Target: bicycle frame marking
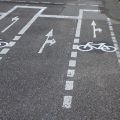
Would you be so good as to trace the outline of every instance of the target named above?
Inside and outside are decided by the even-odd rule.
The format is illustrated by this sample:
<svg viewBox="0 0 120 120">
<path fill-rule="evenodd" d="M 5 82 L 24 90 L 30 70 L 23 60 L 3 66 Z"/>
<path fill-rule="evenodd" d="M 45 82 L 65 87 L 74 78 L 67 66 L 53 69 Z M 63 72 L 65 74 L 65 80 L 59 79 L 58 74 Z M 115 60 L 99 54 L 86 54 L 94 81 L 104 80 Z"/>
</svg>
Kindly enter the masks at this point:
<svg viewBox="0 0 120 120">
<path fill-rule="evenodd" d="M 93 49 L 100 50 L 106 52 L 114 52 L 118 49 L 113 46 L 107 46 L 106 43 L 100 43 L 96 44 L 98 43 L 89 42 L 84 45 L 80 45 L 78 46 L 78 50 L 83 51 L 92 51 Z M 97 48 L 97 46 L 98 46 L 98 47 Z"/>
</svg>

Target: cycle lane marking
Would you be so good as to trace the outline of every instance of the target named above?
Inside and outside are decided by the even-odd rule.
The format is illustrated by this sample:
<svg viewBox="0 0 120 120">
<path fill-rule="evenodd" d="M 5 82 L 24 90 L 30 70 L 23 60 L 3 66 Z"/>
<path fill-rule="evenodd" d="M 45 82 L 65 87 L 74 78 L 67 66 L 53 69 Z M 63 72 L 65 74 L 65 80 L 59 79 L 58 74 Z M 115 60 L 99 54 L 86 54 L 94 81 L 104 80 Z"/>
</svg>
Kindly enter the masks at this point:
<svg viewBox="0 0 120 120">
<path fill-rule="evenodd" d="M 109 27 L 111 38 L 115 48 L 118 49 L 116 51 L 116 55 L 118 60 L 119 66 L 120 64 L 120 51 L 117 39 L 116 40 L 116 36 L 114 32 L 113 25 L 110 18 L 107 18 L 107 23 Z"/>
<path fill-rule="evenodd" d="M 76 61 L 77 60 L 72 58 L 77 58 L 77 51 L 74 51 L 78 49 L 73 49 L 71 52 L 71 58 L 69 62 L 67 74 L 67 78 L 69 79 L 74 77 L 75 73 Z M 83 14 L 83 10 L 80 9 L 79 12 L 79 14 L 78 19 L 79 17 L 77 24 L 75 35 L 75 40 L 74 38 L 73 47 L 74 45 L 74 44 L 79 43 L 79 39 L 80 35 L 82 22 Z M 66 109 L 70 109 L 72 106 L 72 102 L 73 96 L 71 95 L 67 95 L 63 96 L 63 102 L 62 107 Z M 65 86 L 65 90 L 68 91 L 70 91 L 69 94 L 71 94 L 71 89 L 72 90 L 73 90 L 74 84 L 74 80 L 66 80 Z"/>
<path fill-rule="evenodd" d="M 19 31 L 18 35 L 14 36 L 14 38 L 9 42 L 7 46 L 6 46 L 0 51 L 0 55 L 3 55 L 7 54 L 9 52 L 10 48 L 12 48 L 22 36 L 29 28 L 35 21 L 39 16 L 46 8 L 47 7 L 43 7 L 29 6 L 15 6 L 7 12 L 2 16 L 0 17 L 0 21 L 1 20 L 11 13 L 18 8 L 28 8 L 35 9 L 39 9 L 39 13 L 38 11 L 29 22 Z M 2 57 L 0 56 L 0 60 L 2 60 L 3 56 Z"/>
</svg>

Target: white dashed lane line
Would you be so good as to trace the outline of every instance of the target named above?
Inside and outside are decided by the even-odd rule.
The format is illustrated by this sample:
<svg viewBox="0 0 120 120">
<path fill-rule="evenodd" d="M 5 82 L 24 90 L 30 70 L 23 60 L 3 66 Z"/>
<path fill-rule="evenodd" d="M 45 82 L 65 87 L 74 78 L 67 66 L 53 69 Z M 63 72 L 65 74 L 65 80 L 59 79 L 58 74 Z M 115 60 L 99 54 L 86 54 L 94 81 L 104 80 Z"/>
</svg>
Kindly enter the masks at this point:
<svg viewBox="0 0 120 120">
<path fill-rule="evenodd" d="M 107 22 L 109 27 L 111 38 L 115 48 L 117 49 L 116 52 L 117 57 L 119 65 L 120 65 L 120 51 L 118 43 L 113 29 L 113 25 L 110 18 L 107 18 Z"/>
<path fill-rule="evenodd" d="M 73 44 L 72 50 L 71 53 L 71 58 L 69 62 L 67 74 L 67 78 L 69 79 L 74 77 L 75 73 L 76 63 L 77 54 L 77 50 L 80 39 L 81 25 L 82 24 L 83 10 L 80 10 L 79 13 L 78 19 L 79 17 L 76 30 L 75 37 Z M 69 95 L 65 95 L 63 98 L 63 103 L 62 107 L 66 109 L 70 109 L 72 107 L 72 103 L 73 95 L 72 97 L 71 92 L 73 89 L 74 85 L 74 81 L 72 80 L 70 81 L 66 81 L 65 87 L 65 91 L 69 91 Z"/>
</svg>

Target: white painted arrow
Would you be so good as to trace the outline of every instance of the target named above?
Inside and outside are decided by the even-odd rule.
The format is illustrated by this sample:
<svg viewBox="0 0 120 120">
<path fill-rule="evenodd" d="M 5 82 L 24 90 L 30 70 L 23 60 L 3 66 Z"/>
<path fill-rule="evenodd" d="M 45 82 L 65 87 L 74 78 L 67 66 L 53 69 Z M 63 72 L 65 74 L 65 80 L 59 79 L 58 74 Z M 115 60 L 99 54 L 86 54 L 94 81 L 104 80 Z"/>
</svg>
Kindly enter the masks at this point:
<svg viewBox="0 0 120 120">
<path fill-rule="evenodd" d="M 102 32 L 102 29 L 100 28 L 96 28 L 96 24 L 94 20 L 93 21 L 91 24 L 92 27 L 93 25 L 93 38 L 96 38 L 96 32 Z"/>
<path fill-rule="evenodd" d="M 19 20 L 18 16 L 17 16 L 13 18 L 12 19 L 12 23 L 8 26 L 2 31 L 0 32 L 3 33 L 6 31 Z"/>
<path fill-rule="evenodd" d="M 53 30 L 54 29 L 50 30 L 50 33 L 49 31 L 47 35 L 46 33 L 47 39 L 46 40 L 40 49 L 38 53 L 42 54 L 41 53 L 43 52 L 44 48 L 48 43 L 50 47 L 51 46 L 56 43 L 55 39 L 53 39 L 49 40 L 50 37 L 53 37 Z"/>
</svg>

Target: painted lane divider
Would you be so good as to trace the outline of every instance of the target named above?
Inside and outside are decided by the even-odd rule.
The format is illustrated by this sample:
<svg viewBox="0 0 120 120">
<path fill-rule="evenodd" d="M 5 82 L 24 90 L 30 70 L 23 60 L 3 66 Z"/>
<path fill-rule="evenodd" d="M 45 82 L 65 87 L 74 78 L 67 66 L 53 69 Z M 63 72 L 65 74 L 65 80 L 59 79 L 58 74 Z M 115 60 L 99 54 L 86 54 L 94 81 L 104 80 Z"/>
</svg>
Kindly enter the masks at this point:
<svg viewBox="0 0 120 120">
<path fill-rule="evenodd" d="M 7 48 L 3 48 L 0 52 L 0 56 L 1 54 L 0 59 L 1 61 L 3 57 L 3 55 L 5 55 L 9 52 L 11 47 L 13 47 L 16 43 L 22 36 L 29 28 L 35 21 L 39 16 L 47 7 L 43 7 L 33 6 L 15 6 L 7 12 L 5 13 L 1 16 L 0 15 L 0 20 L 1 20 L 11 13 L 18 8 L 21 8 L 25 9 L 23 8 L 27 9 L 25 8 L 35 9 L 39 9 L 39 12 L 36 14 L 34 16 L 23 28 L 19 31 L 18 35 L 14 36 L 14 38 L 7 44 L 9 45 L 4 46 Z M 19 20 L 18 16 L 17 16 L 12 19 L 13 23 L 12 23 L 1 32 L 4 32 L 10 28 L 13 24 Z"/>
<path fill-rule="evenodd" d="M 77 54 L 77 50 L 80 39 L 81 26 L 82 22 L 83 14 L 83 10 L 79 10 L 79 14 L 78 19 L 79 17 L 76 30 L 74 42 L 71 53 L 71 58 L 69 62 L 67 73 L 67 77 L 68 79 L 73 78 L 75 74 L 76 62 Z M 67 91 L 67 94 L 69 90 L 69 95 L 67 95 L 63 96 L 63 102 L 62 107 L 65 109 L 70 109 L 72 106 L 72 101 L 73 97 L 74 96 L 70 95 L 72 90 L 73 90 L 74 86 L 74 81 L 72 80 L 67 80 L 65 84 L 65 91 Z"/>
<path fill-rule="evenodd" d="M 114 45 L 114 46 L 117 50 L 116 51 L 116 55 L 118 60 L 119 66 L 120 64 L 120 50 L 117 39 L 116 38 L 113 28 L 113 25 L 110 18 L 107 18 L 107 23 L 109 27 L 110 32 L 112 41 Z"/>
<path fill-rule="evenodd" d="M 51 46 L 56 43 L 55 39 L 51 39 L 49 38 L 53 37 L 53 29 L 51 30 L 50 31 L 48 34 L 46 34 L 47 39 L 46 40 L 40 49 L 38 53 L 40 53 L 40 55 L 43 51 L 46 45 L 49 44 L 49 46 Z"/>
<path fill-rule="evenodd" d="M 12 24 L 13 26 L 19 19 L 19 17 L 17 16 L 13 18 L 12 19 L 12 23 L 3 30 L 0 32 L 3 33 L 9 29 L 11 26 L 12 28 Z"/>
<path fill-rule="evenodd" d="M 93 28 L 93 38 L 96 38 L 96 32 L 102 32 L 102 29 L 100 28 L 96 28 L 96 24 L 94 20 L 93 21 L 91 24 L 91 25 Z"/>
</svg>

